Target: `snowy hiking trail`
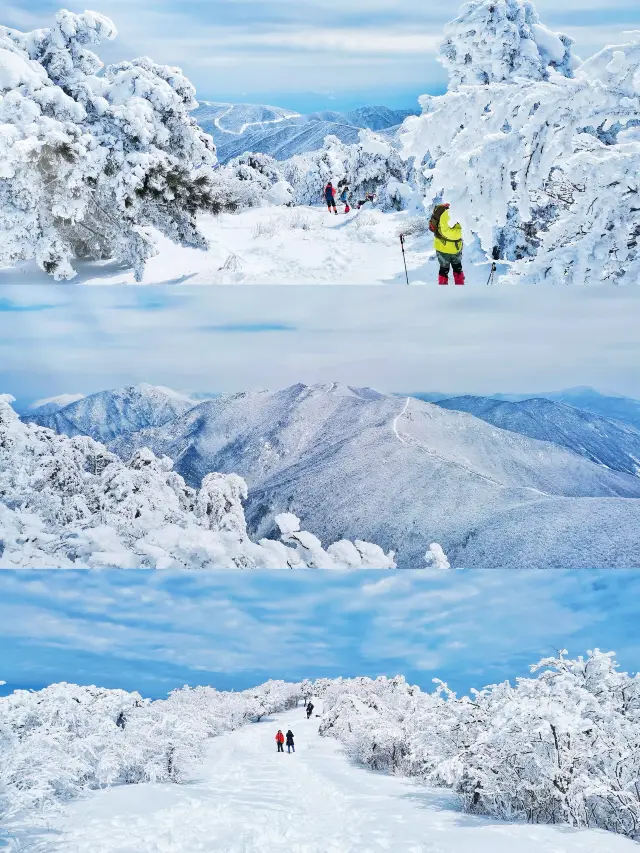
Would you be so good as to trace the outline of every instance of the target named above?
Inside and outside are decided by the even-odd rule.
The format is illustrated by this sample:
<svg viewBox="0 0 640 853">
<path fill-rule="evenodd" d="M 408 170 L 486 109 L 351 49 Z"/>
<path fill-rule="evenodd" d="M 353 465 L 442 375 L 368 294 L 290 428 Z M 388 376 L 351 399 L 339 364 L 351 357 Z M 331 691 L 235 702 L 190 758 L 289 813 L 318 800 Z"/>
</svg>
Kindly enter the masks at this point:
<svg viewBox="0 0 640 853">
<path fill-rule="evenodd" d="M 72 804 L 49 831 L 40 831 L 22 844 L 32 853 L 283 853 L 374 853 L 380 850 L 407 853 L 632 853 L 639 849 L 637 843 L 610 833 L 559 826 L 514 824 L 462 814 L 457 808 L 455 798 L 449 791 L 426 788 L 410 780 L 374 773 L 350 764 L 337 741 L 317 735 L 318 718 L 307 721 L 303 706 L 211 740 L 207 759 L 192 783 L 185 785 L 129 785 L 89 794 L 88 799 Z M 277 754 L 275 736 L 277 728 L 295 732 L 296 754 Z"/>
<path fill-rule="evenodd" d="M 178 284 L 200 285 L 257 284 L 396 285 L 407 288 L 398 231 L 408 222 L 405 213 L 384 213 L 375 209 L 352 210 L 349 214 L 329 214 L 324 204 L 312 207 L 268 207 L 249 209 L 234 215 L 203 216 L 199 223 L 211 246 L 207 251 L 177 246 L 161 235 L 157 235 L 159 254 L 148 261 L 142 283 L 147 285 Z M 488 271 L 485 260 L 472 246 L 465 255 L 466 287 L 437 287 L 438 266 L 433 249 L 432 234 L 407 237 L 405 247 L 411 285 L 425 284 L 450 295 L 481 286 L 485 289 Z M 111 261 L 91 262 L 76 261 L 73 266 L 79 274 L 71 281 L 76 284 L 134 284 L 133 272 Z M 52 279 L 31 262 L 0 270 L 0 283 L 51 283 Z"/>
</svg>

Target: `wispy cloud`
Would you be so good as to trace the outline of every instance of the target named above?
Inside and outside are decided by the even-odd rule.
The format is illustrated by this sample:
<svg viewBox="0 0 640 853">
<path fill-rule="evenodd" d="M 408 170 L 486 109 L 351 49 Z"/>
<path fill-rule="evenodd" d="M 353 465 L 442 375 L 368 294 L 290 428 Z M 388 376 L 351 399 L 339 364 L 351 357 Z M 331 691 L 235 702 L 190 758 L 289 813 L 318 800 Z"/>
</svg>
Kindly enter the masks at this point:
<svg viewBox="0 0 640 853">
<path fill-rule="evenodd" d="M 582 384 L 640 397 L 640 345 L 636 320 L 640 306 L 640 288 L 488 288 L 480 301 L 474 292 L 442 294 L 426 288 L 369 287 L 364 300 L 362 288 L 282 287 L 226 287 L 73 288 L 73 299 L 69 299 L 69 286 L 4 286 L 3 298 L 12 304 L 52 305 L 45 311 L 0 312 L 0 392 L 10 392 L 19 400 L 44 398 L 77 391 L 86 393 L 144 381 L 190 392 L 231 392 L 265 388 L 278 389 L 297 382 L 338 382 L 388 391 L 404 390 L 491 394 L 501 390 L 528 393 Z"/>
<path fill-rule="evenodd" d="M 184 683 L 242 687 L 270 677 L 290 678 L 392 674 L 401 673 L 428 689 L 434 676 L 445 679 L 457 691 L 527 674 L 529 664 L 563 646 L 578 655 L 596 647 L 615 650 L 624 669 L 636 670 L 640 645 L 634 629 L 640 614 L 640 575 L 632 572 L 489 572 L 420 572 L 384 576 L 379 573 L 271 572 L 172 573 L 88 572 L 58 572 L 0 573 L 0 643 L 4 651 L 1 677 L 10 684 L 40 685 L 57 680 L 79 681 L 144 690 L 155 696 Z"/>
<path fill-rule="evenodd" d="M 61 306 L 55 304 L 41 303 L 21 303 L 5 298 L 0 298 L 0 312 L 12 313 L 15 312 L 37 312 L 51 310 L 59 308 Z"/>
<path fill-rule="evenodd" d="M 199 326 L 198 331 L 209 333 L 242 334 L 254 334 L 274 332 L 293 332 L 297 331 L 297 327 L 291 324 L 274 322 L 270 323 L 257 323 L 230 323 L 214 325 L 207 325 Z"/>
</svg>

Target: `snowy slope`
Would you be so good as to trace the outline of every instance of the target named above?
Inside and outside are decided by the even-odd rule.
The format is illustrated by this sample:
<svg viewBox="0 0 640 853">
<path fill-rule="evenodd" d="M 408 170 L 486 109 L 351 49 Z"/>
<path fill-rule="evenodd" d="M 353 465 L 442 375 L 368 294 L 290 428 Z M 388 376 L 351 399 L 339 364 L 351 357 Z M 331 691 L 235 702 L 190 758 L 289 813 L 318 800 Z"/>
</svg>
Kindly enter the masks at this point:
<svg viewBox="0 0 640 853">
<path fill-rule="evenodd" d="M 623 837 L 597 830 L 577 830 L 562 826 L 515 824 L 463 814 L 457 809 L 455 797 L 444 789 L 431 789 L 402 778 L 368 772 L 348 762 L 336 740 L 319 737 L 316 718 L 307 721 L 301 707 L 218 737 L 209 744 L 207 760 L 189 785 L 147 784 L 131 785 L 100 791 L 67 807 L 62 817 L 49 819 L 50 830 L 25 826 L 21 834 L 31 853 L 129 853 L 133 851 L 161 853 L 292 853 L 374 853 L 378 851 L 404 851 L 408 853 L 634 853 L 639 845 Z M 274 736 L 278 728 L 294 731 L 296 754 L 276 754 Z"/>
<path fill-rule="evenodd" d="M 632 398 L 621 396 L 604 395 L 592 388 L 584 387 L 577 387 L 553 393 L 548 393 L 541 395 L 548 399 L 563 403 L 609 418 L 613 418 L 640 429 L 640 401 Z"/>
<path fill-rule="evenodd" d="M 62 408 L 51 411 L 48 406 L 28 413 L 23 417 L 24 421 L 36 423 L 68 436 L 87 435 L 99 441 L 107 441 L 126 432 L 139 430 L 151 426 L 159 426 L 187 411 L 197 402 L 168 388 L 143 384 L 118 390 L 101 392 L 85 397 Z"/>
<path fill-rule="evenodd" d="M 640 431 L 634 428 L 565 404 L 541 398 L 528 399 L 520 402 L 500 401 L 486 397 L 462 396 L 438 401 L 438 405 L 446 409 L 467 412 L 498 427 L 516 432 L 539 440 L 552 442 L 596 463 L 618 471 L 640 476 Z"/>
<path fill-rule="evenodd" d="M 295 155 L 320 149 L 327 135 L 334 135 L 347 144 L 357 142 L 359 129 L 366 128 L 377 131 L 387 131 L 392 128 L 397 128 L 408 115 L 417 114 L 418 110 L 394 110 L 381 106 L 368 106 L 347 112 L 323 111 L 302 115 L 283 108 L 261 105 L 202 102 L 193 114 L 202 128 L 214 137 L 219 159 L 223 163 L 248 151 L 268 154 L 281 161 Z"/>
<path fill-rule="evenodd" d="M 423 402 L 333 384 L 313 387 L 299 385 L 277 392 L 255 392 L 221 397 L 198 406 L 163 426 L 114 439 L 109 447 L 124 458 L 143 445 L 171 458 L 188 483 L 198 483 L 207 471 L 236 472 L 248 480 L 250 495 L 245 509 L 250 530 L 260 535 L 272 533 L 274 514 L 291 510 L 324 539 L 352 538 L 352 532 L 396 551 L 399 566 L 419 566 L 430 542 L 439 541 L 455 565 L 483 566 L 540 565 L 640 565 L 640 482 L 637 477 L 608 470 L 558 446 L 496 428 L 475 417 Z"/>
</svg>

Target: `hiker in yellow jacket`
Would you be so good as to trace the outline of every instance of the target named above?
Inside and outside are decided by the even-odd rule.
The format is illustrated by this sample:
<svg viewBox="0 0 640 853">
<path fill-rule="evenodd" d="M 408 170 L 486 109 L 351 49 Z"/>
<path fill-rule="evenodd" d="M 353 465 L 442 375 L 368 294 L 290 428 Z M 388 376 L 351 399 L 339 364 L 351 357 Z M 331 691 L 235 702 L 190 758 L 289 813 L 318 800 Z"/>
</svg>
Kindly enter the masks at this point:
<svg viewBox="0 0 640 853">
<path fill-rule="evenodd" d="M 449 203 L 436 205 L 434 209 L 429 225 L 430 230 L 434 233 L 434 244 L 440 267 L 438 281 L 438 285 L 447 285 L 449 269 L 453 268 L 454 281 L 456 285 L 462 285 L 466 282 L 462 266 L 462 252 L 463 248 L 462 229 L 460 223 L 450 224 Z"/>
</svg>

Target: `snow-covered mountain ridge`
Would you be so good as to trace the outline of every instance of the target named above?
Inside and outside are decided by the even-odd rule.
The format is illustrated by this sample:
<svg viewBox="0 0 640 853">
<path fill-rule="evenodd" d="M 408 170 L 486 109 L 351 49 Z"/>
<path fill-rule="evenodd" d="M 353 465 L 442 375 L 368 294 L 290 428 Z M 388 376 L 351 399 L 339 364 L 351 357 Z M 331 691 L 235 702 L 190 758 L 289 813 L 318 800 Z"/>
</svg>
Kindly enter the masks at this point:
<svg viewBox="0 0 640 853">
<path fill-rule="evenodd" d="M 126 461 L 144 446 L 169 457 L 189 485 L 197 486 L 210 471 L 240 474 L 250 486 L 245 513 L 252 536 L 278 535 L 272 517 L 291 511 L 324 540 L 363 537 L 395 552 L 399 566 L 418 567 L 431 542 L 439 542 L 455 566 L 640 566 L 640 481 L 633 468 L 638 445 L 638 431 L 558 404 L 544 404 L 544 429 L 531 417 L 528 404 L 514 407 L 514 416 L 502 419 L 500 428 L 478 417 L 418 400 L 334 384 L 312 386 L 298 385 L 275 392 L 249 392 L 217 397 L 194 406 L 159 426 L 132 432 L 129 422 L 105 421 L 99 428 L 113 436 L 108 448 Z M 89 431 L 96 429 L 89 419 L 84 426 Z M 64 427 L 64 409 L 57 420 Z"/>
<path fill-rule="evenodd" d="M 342 142 L 350 144 L 358 141 L 360 129 L 389 132 L 395 132 L 407 116 L 419 113 L 418 109 L 394 110 L 380 106 L 367 106 L 349 112 L 325 111 L 301 114 L 282 108 L 263 105 L 221 103 L 202 101 L 193 114 L 199 124 L 215 140 L 219 161 L 224 163 L 246 152 L 255 152 L 269 155 L 277 160 L 284 160 L 293 156 L 321 149 L 327 136 L 335 136 Z"/>
</svg>

